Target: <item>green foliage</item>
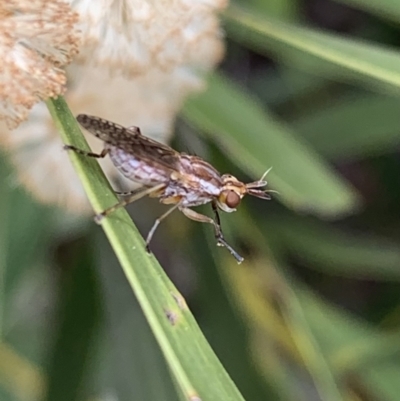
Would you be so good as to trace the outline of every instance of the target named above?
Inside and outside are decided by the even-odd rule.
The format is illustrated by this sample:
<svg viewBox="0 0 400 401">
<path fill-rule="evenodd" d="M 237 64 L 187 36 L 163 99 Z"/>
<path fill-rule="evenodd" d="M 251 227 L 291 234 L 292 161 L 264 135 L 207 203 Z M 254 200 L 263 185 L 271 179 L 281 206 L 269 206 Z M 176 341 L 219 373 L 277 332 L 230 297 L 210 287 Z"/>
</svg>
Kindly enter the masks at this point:
<svg viewBox="0 0 400 401">
<path fill-rule="evenodd" d="M 231 82 L 221 76 L 216 75 L 209 80 L 208 90 L 188 103 L 185 108 L 184 114 L 187 119 L 198 128 L 212 136 L 223 147 L 225 152 L 246 172 L 256 177 L 262 175 L 268 164 L 274 168 L 268 176 L 269 183 L 280 193 L 280 199 L 289 206 L 298 210 L 312 210 L 318 214 L 327 215 L 338 214 L 353 208 L 356 203 L 356 196 L 349 186 L 334 173 L 331 168 L 311 149 L 306 147 L 299 138 L 295 138 L 289 130 L 265 112 L 253 98 Z M 280 153 L 282 149 L 286 149 L 284 153 Z"/>
<path fill-rule="evenodd" d="M 398 40 L 400 5 L 396 0 L 340 0 L 337 17 L 343 18 L 346 34 L 338 33 L 343 25 L 321 29 L 324 20 L 306 18 L 304 4 L 293 0 L 233 2 L 223 15 L 229 48 L 221 70 L 209 77 L 207 90 L 186 102 L 177 131 L 177 148 L 194 150 L 220 170 L 250 181 L 257 179 L 272 165 L 268 186 L 278 192 L 270 202 L 244 198 L 236 213 L 221 216 L 226 239 L 246 257 L 239 267 L 225 249 L 216 247 L 211 228 L 189 221 L 177 212 L 162 224 L 153 242 L 156 257 L 145 252 L 142 238 L 123 208 L 106 218 L 100 228 L 94 223 L 36 203 L 23 189 L 14 186 L 13 172 L 4 155 L 0 161 L 0 401 L 51 400 L 199 400 L 251 400 L 398 401 L 400 360 L 400 272 L 400 203 L 399 122 L 400 52 L 390 44 Z M 97 162 L 71 153 L 71 158 L 96 213 L 117 201 Z M 86 149 L 87 145 L 61 98 L 48 104 L 64 142 Z M 153 199 L 128 207 L 136 224 L 149 226 L 162 212 Z M 361 25 L 346 16 L 360 9 Z"/>
</svg>

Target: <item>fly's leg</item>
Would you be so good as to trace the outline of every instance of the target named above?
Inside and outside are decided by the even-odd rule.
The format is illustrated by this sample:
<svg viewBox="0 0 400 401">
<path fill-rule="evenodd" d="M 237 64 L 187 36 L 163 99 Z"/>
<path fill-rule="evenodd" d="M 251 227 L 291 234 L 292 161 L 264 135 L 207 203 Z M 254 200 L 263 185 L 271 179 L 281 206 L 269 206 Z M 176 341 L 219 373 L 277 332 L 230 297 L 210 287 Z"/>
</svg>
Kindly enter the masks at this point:
<svg viewBox="0 0 400 401">
<path fill-rule="evenodd" d="M 106 209 L 99 214 L 95 215 L 94 219 L 97 224 L 101 223 L 102 219 L 112 212 L 121 207 L 123 207 L 153 192 L 157 191 L 165 186 L 165 184 L 160 184 L 153 187 L 148 188 L 144 187 L 138 188 L 138 190 L 131 191 L 131 193 L 125 193 L 131 195 L 129 198 L 122 200 L 116 204 Z M 72 150 L 79 154 L 90 157 L 99 158 L 104 158 L 108 153 L 108 149 L 104 148 L 100 154 L 95 153 L 82 150 L 72 145 L 64 145 L 64 149 L 68 150 Z"/>
<path fill-rule="evenodd" d="M 138 188 L 142 191 L 138 191 L 128 198 L 122 200 L 116 204 L 106 209 L 102 212 L 96 215 L 94 219 L 97 224 L 100 224 L 102 219 L 117 209 L 125 206 L 143 197 L 159 190 L 165 186 L 165 183 L 148 188 L 144 188 L 146 187 Z"/>
<path fill-rule="evenodd" d="M 213 200 L 212 204 L 212 208 L 215 216 L 215 220 L 216 224 L 214 224 L 215 229 L 215 233 L 216 237 L 219 241 L 220 238 L 224 239 L 223 238 L 221 223 L 220 218 L 218 211 L 218 208 L 215 202 Z"/>
<path fill-rule="evenodd" d="M 220 218 L 218 211 L 218 208 L 215 202 L 213 200 L 212 204 L 212 208 L 215 216 L 214 229 L 215 227 L 215 236 L 217 240 L 217 245 L 220 246 L 224 246 L 228 248 L 233 255 L 238 261 L 238 263 L 241 263 L 244 259 L 234 251 L 233 250 L 226 242 L 223 235 L 222 230 Z M 238 255 L 241 260 L 239 261 L 237 257 Z M 234 253 L 231 252 L 233 251 Z"/>
<path fill-rule="evenodd" d="M 215 201 L 214 200 L 211 204 L 215 216 L 215 220 L 216 224 L 214 224 L 215 230 L 215 234 L 217 241 L 217 245 L 222 246 L 227 246 L 227 244 L 223 236 L 220 218 L 217 205 Z M 241 256 L 241 261 L 238 260 L 234 254 L 235 257 L 238 261 L 238 263 L 242 263 L 240 262 L 244 260 Z M 232 248 L 230 249 L 231 253 L 232 253 Z M 236 251 L 235 254 L 237 255 Z"/>
<path fill-rule="evenodd" d="M 187 208 L 182 208 L 180 209 L 186 217 L 195 221 L 212 224 L 214 227 L 215 232 L 215 236 L 217 240 L 217 245 L 226 247 L 236 260 L 240 264 L 245 259 L 237 253 L 226 241 L 223 236 L 220 224 L 218 213 L 216 215 L 217 223 L 211 218 L 207 216 L 198 213 L 191 209 Z"/>
<path fill-rule="evenodd" d="M 149 246 L 152 238 L 158 226 L 161 222 L 163 220 L 169 215 L 176 209 L 180 206 L 180 203 L 178 203 L 168 210 L 156 220 L 149 232 L 146 239 L 146 249 L 149 254 L 151 252 Z"/>
<path fill-rule="evenodd" d="M 108 149 L 106 149 L 104 148 L 100 154 L 95 153 L 82 150 L 72 145 L 64 145 L 63 149 L 64 148 L 66 150 L 71 150 L 81 155 L 96 158 L 104 158 L 108 153 Z"/>
</svg>

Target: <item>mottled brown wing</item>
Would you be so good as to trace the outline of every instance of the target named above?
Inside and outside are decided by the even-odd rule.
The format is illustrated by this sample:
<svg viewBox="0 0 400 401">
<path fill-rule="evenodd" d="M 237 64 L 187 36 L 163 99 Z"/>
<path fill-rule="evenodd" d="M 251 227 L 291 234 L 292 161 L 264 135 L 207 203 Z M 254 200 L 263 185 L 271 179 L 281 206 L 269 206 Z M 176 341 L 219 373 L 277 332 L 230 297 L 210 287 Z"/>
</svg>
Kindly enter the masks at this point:
<svg viewBox="0 0 400 401">
<path fill-rule="evenodd" d="M 168 146 L 153 140 L 147 137 L 142 135 L 138 127 L 131 127 L 127 128 L 104 119 L 83 114 L 79 114 L 77 120 L 81 126 L 106 143 L 121 149 L 126 152 L 144 161 L 148 160 L 154 163 L 161 164 L 169 169 L 178 170 L 179 162 L 179 153 Z"/>
</svg>

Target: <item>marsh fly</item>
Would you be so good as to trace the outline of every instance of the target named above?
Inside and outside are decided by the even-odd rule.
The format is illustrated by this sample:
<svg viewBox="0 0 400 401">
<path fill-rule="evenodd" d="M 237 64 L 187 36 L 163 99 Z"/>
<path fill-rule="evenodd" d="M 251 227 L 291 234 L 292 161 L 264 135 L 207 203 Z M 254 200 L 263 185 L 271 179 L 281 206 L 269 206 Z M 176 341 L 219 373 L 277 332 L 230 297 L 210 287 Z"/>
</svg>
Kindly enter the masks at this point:
<svg viewBox="0 0 400 401">
<path fill-rule="evenodd" d="M 264 179 L 266 174 L 258 181 L 244 184 L 231 175 L 227 174 L 222 175 L 208 163 L 199 157 L 180 153 L 167 146 L 142 135 L 139 128 L 135 127 L 127 128 L 97 117 L 81 114 L 76 117 L 80 125 L 105 143 L 103 151 L 99 154 L 87 152 L 67 144 L 64 149 L 69 149 L 83 155 L 98 158 L 102 158 L 109 155 L 114 165 L 125 177 L 141 184 L 141 187 L 133 191 L 121 194 L 128 197 L 94 217 L 97 223 L 113 211 L 145 196 L 158 197 L 161 203 L 174 205 L 155 221 L 146 239 L 146 247 L 148 251 L 152 237 L 160 222 L 176 209 L 180 210 L 184 215 L 195 221 L 212 224 L 214 228 L 217 245 L 226 247 L 240 264 L 244 259 L 225 241 L 222 233 L 218 210 L 229 212 L 235 211 L 244 195 L 248 194 L 263 199 L 270 200 L 269 191 L 261 189 L 268 184 Z M 211 203 L 215 219 L 195 212 L 192 208 L 207 203 Z"/>
</svg>

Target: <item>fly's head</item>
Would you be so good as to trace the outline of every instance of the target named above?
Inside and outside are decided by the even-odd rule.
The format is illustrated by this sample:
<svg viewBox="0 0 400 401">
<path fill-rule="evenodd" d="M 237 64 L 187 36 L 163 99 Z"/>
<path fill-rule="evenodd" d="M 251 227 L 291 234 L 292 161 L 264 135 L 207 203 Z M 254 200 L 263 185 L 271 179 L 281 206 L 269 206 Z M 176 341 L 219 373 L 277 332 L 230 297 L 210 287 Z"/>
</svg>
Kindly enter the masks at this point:
<svg viewBox="0 0 400 401">
<path fill-rule="evenodd" d="M 222 177 L 223 184 L 221 192 L 217 199 L 217 204 L 220 209 L 226 212 L 233 212 L 240 203 L 241 199 L 247 194 L 266 200 L 270 200 L 271 198 L 268 192 L 273 192 L 264 189 L 268 182 L 263 180 L 270 170 L 270 168 L 262 177 L 260 180 L 245 184 L 240 181 L 233 176 L 225 173 Z"/>
</svg>

